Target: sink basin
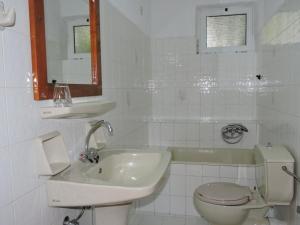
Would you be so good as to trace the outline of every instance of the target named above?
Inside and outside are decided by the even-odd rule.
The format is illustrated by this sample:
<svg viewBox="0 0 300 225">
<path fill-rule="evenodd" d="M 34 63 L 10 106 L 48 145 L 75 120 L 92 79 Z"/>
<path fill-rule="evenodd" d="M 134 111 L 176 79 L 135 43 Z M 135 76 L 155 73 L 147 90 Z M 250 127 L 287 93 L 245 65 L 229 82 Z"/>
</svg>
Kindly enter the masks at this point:
<svg viewBox="0 0 300 225">
<path fill-rule="evenodd" d="M 171 156 L 168 151 L 150 150 L 113 150 L 109 150 L 101 151 L 101 155 L 102 159 L 99 164 L 84 163 L 77 161 L 64 171 L 48 180 L 47 184 L 48 194 L 48 202 L 50 206 L 66 207 L 95 206 L 116 205 L 130 202 L 136 199 L 142 198 L 152 194 L 161 181 L 166 170 L 170 162 Z"/>
</svg>

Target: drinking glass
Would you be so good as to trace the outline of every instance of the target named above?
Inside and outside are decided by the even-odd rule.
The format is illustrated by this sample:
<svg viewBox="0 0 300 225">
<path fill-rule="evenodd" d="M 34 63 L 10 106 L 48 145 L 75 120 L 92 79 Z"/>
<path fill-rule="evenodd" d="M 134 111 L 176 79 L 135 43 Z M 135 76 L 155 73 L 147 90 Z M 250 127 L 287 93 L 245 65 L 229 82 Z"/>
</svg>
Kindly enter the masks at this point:
<svg viewBox="0 0 300 225">
<path fill-rule="evenodd" d="M 54 105 L 57 107 L 70 107 L 72 104 L 72 100 L 69 87 L 67 84 L 55 84 L 54 89 L 53 97 Z"/>
</svg>

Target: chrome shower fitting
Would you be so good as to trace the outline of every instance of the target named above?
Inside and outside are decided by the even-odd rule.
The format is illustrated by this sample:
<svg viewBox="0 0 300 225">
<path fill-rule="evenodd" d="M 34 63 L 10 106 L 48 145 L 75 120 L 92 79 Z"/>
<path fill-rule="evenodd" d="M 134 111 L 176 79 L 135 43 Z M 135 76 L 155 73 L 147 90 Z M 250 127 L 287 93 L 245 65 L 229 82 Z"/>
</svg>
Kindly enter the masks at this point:
<svg viewBox="0 0 300 225">
<path fill-rule="evenodd" d="M 222 137 L 225 142 L 229 144 L 235 144 L 239 143 L 242 139 L 244 135 L 244 132 L 248 132 L 248 129 L 244 126 L 241 124 L 229 124 L 221 129 L 221 131 Z"/>
</svg>

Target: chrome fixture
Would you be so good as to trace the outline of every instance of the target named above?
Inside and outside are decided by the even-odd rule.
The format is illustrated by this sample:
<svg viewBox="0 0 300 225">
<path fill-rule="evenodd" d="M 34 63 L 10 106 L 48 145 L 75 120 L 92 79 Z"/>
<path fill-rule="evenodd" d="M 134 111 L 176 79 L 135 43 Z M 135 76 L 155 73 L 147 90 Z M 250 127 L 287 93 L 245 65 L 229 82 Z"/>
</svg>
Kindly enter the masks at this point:
<svg viewBox="0 0 300 225">
<path fill-rule="evenodd" d="M 83 207 L 80 213 L 77 217 L 78 218 L 76 218 L 72 220 L 70 220 L 69 216 L 67 216 L 64 218 L 63 225 L 79 225 L 79 221 L 80 219 L 83 215 L 86 209 L 88 209 L 91 207 L 85 208 L 87 207 Z"/>
<path fill-rule="evenodd" d="M 96 122 L 91 125 L 91 129 L 89 130 L 85 140 L 85 149 L 84 153 L 81 153 L 80 158 L 80 160 L 84 162 L 88 161 L 92 163 L 98 163 L 100 158 L 99 154 L 98 153 L 99 150 L 94 148 L 89 148 L 89 144 L 91 135 L 99 128 L 103 126 L 107 128 L 108 133 L 111 137 L 113 134 L 113 129 L 110 123 L 106 121 L 102 120 Z"/>
<path fill-rule="evenodd" d="M 235 144 L 239 143 L 242 139 L 244 135 L 244 132 L 248 132 L 248 130 L 244 125 L 240 124 L 229 124 L 221 129 L 222 137 L 225 142 L 229 144 Z"/>
<path fill-rule="evenodd" d="M 285 166 L 282 166 L 282 170 L 289 175 L 293 177 L 296 181 L 300 183 L 300 178 L 294 173 L 288 170 L 289 169 Z"/>
</svg>

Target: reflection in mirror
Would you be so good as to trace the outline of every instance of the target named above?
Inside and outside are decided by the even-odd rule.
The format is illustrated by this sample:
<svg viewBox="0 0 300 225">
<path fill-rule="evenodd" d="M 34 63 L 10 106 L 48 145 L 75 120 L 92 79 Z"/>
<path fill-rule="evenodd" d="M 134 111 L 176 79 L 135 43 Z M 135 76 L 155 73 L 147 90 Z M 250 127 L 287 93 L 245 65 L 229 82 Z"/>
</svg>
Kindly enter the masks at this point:
<svg viewBox="0 0 300 225">
<path fill-rule="evenodd" d="M 47 63 L 47 77 L 48 83 L 58 83 L 81 84 L 92 84 L 91 57 L 90 19 L 89 16 L 89 0 L 44 0 L 45 21 L 46 41 Z"/>
</svg>

